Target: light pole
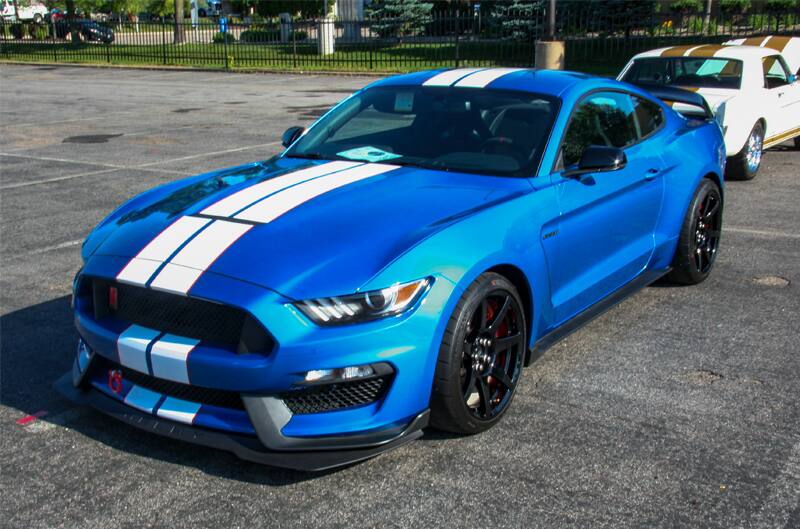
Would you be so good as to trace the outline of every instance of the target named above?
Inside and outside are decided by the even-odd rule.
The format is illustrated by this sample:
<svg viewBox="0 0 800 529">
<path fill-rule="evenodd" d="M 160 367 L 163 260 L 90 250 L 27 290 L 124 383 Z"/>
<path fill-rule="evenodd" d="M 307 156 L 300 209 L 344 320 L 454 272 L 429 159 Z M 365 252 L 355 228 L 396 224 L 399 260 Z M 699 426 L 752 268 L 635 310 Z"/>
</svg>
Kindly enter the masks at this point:
<svg viewBox="0 0 800 529">
<path fill-rule="evenodd" d="M 547 12 L 548 17 L 546 38 L 535 43 L 535 52 L 534 63 L 536 68 L 541 69 L 555 69 L 559 70 L 564 68 L 564 52 L 565 54 L 564 42 L 556 39 L 556 0 L 549 0 Z"/>
</svg>

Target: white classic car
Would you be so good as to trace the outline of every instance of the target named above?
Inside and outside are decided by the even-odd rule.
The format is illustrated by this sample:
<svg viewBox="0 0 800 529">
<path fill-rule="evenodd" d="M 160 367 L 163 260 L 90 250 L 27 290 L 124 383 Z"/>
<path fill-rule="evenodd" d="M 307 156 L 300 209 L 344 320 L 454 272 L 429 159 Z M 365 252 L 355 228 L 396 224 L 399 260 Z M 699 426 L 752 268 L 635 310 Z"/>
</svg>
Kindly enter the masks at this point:
<svg viewBox="0 0 800 529">
<path fill-rule="evenodd" d="M 791 71 L 797 75 L 800 75 L 800 37 L 778 36 L 761 36 L 747 38 L 735 39 L 724 42 L 725 45 L 744 45 L 761 47 L 774 50 L 782 54 L 788 65 Z"/>
<path fill-rule="evenodd" d="M 753 179 L 761 163 L 762 150 L 794 138 L 795 146 L 800 149 L 800 86 L 795 69 L 788 66 L 800 63 L 800 49 L 789 39 L 784 45 L 781 52 L 768 46 L 732 45 L 692 45 L 663 48 L 644 52 L 633 57 L 619 75 L 617 79 L 646 87 L 650 85 L 670 85 L 697 92 L 705 98 L 724 132 L 728 160 L 726 176 L 735 179 Z M 792 51 L 788 57 L 783 54 Z"/>
</svg>

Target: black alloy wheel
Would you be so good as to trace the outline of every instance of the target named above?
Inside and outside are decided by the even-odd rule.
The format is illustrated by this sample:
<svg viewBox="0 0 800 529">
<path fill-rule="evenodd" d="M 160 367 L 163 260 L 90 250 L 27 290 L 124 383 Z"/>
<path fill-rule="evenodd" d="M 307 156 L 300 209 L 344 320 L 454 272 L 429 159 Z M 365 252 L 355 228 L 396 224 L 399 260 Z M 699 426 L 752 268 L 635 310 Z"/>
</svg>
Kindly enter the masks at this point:
<svg viewBox="0 0 800 529">
<path fill-rule="evenodd" d="M 525 316 L 520 297 L 514 286 L 504 277 L 494 273 L 484 273 L 465 292 L 450 319 L 440 351 L 431 404 L 433 425 L 439 429 L 460 433 L 475 433 L 486 430 L 495 424 L 509 407 L 521 376 L 527 345 Z"/>
<path fill-rule="evenodd" d="M 502 412 L 510 400 L 521 370 L 523 357 L 523 333 L 517 325 L 522 320 L 520 308 L 509 292 L 502 290 L 497 290 L 488 294 L 474 312 L 467 328 L 467 335 L 464 340 L 461 371 L 460 376 L 465 404 L 473 416 L 480 420 L 488 420 Z"/>
<path fill-rule="evenodd" d="M 695 239 L 694 252 L 695 268 L 702 274 L 707 274 L 713 265 L 717 252 L 721 231 L 721 198 L 718 192 L 708 192 L 701 202 L 694 224 Z"/>
<path fill-rule="evenodd" d="M 689 285 L 697 284 L 705 280 L 711 272 L 718 253 L 721 238 L 723 203 L 721 191 L 717 184 L 707 178 L 703 178 L 698 186 L 686 214 L 682 225 L 669 279 L 677 283 Z"/>
</svg>

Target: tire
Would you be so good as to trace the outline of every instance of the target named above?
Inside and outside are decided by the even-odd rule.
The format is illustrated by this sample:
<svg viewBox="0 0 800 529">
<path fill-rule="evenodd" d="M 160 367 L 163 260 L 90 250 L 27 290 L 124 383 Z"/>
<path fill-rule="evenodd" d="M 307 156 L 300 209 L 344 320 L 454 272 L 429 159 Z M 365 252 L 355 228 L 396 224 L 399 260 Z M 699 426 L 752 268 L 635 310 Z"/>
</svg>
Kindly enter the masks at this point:
<svg viewBox="0 0 800 529">
<path fill-rule="evenodd" d="M 203 18 L 204 18 L 208 15 L 207 14 L 205 9 L 199 9 L 198 12 L 198 17 Z"/>
<path fill-rule="evenodd" d="M 800 137 L 795 137 L 794 140 L 794 145 L 795 149 L 800 150 Z"/>
<path fill-rule="evenodd" d="M 717 184 L 705 177 L 698 186 L 685 216 L 679 237 L 678 243 L 672 265 L 673 269 L 667 278 L 676 283 L 686 285 L 694 285 L 703 282 L 711 272 L 717 255 L 721 233 L 723 204 L 721 192 Z"/>
<path fill-rule="evenodd" d="M 726 177 L 731 180 L 752 180 L 756 175 L 760 166 L 763 150 L 764 132 L 764 127 L 761 122 L 757 122 L 754 126 L 745 144 L 740 152 L 728 159 Z"/>
<path fill-rule="evenodd" d="M 440 430 L 462 434 L 475 434 L 489 429 L 500 420 L 510 406 L 521 376 L 527 345 L 527 329 L 522 302 L 514 286 L 504 277 L 495 273 L 484 273 L 475 280 L 462 295 L 449 320 L 439 352 L 431 399 L 431 425 Z"/>
<path fill-rule="evenodd" d="M 33 22 L 36 24 L 41 24 L 43 20 L 42 15 L 38 13 L 36 13 L 35 15 L 34 13 Z"/>
</svg>

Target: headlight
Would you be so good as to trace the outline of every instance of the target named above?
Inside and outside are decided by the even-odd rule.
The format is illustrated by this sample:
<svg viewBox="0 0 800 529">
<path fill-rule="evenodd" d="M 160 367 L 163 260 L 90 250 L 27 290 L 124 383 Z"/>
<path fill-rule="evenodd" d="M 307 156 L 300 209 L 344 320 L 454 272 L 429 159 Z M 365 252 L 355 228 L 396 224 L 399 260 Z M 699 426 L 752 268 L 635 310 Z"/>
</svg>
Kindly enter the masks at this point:
<svg viewBox="0 0 800 529">
<path fill-rule="evenodd" d="M 413 307 L 428 289 L 432 282 L 432 278 L 426 278 L 415 281 L 393 285 L 387 288 L 350 295 L 336 297 L 320 298 L 298 302 L 294 304 L 299 310 L 314 322 L 320 325 L 334 325 L 367 321 L 400 314 Z"/>
</svg>

